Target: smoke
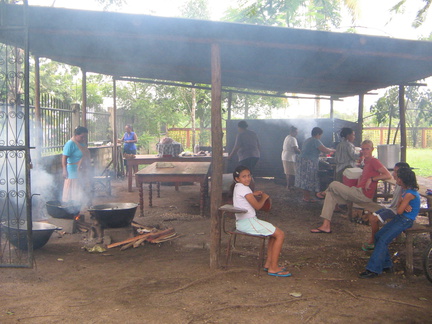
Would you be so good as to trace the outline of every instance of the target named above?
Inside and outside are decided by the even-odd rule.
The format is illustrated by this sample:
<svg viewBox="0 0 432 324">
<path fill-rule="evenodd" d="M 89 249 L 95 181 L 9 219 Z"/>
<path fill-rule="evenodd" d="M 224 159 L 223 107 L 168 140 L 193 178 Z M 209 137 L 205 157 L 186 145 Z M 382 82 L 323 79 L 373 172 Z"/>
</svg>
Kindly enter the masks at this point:
<svg viewBox="0 0 432 324">
<path fill-rule="evenodd" d="M 45 211 L 45 205 L 47 201 L 54 200 L 58 200 L 59 191 L 57 186 L 55 184 L 55 177 L 44 170 L 42 165 L 37 164 L 31 171 L 31 191 L 33 196 L 32 199 L 32 216 L 34 221 L 48 218 L 47 217 Z"/>
</svg>

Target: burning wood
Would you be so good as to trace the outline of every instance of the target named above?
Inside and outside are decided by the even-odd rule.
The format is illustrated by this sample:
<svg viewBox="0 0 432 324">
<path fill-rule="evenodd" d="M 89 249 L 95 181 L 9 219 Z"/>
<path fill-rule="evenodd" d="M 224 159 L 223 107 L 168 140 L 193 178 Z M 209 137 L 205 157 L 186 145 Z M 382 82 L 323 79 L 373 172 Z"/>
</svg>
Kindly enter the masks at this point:
<svg viewBox="0 0 432 324">
<path fill-rule="evenodd" d="M 145 241 L 148 241 L 155 240 L 164 236 L 166 237 L 167 236 L 171 235 L 176 234 L 174 228 L 167 228 L 169 229 L 162 230 L 158 230 L 155 232 L 153 232 L 136 236 L 123 241 L 110 244 L 107 247 L 108 249 L 120 246 L 128 245 L 132 242 L 131 246 L 133 246 L 135 242 L 142 240 L 140 244 Z M 130 247 L 129 245 L 128 248 Z"/>
</svg>

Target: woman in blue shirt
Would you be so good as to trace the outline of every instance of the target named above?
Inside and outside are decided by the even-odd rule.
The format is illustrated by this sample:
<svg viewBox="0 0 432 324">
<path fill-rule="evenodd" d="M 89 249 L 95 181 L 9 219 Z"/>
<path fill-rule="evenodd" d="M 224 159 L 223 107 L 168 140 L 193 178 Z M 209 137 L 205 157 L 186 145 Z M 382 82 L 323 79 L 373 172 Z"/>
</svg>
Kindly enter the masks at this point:
<svg viewBox="0 0 432 324">
<path fill-rule="evenodd" d="M 90 187 L 88 174 L 90 165 L 90 153 L 87 147 L 87 139 L 88 131 L 86 127 L 79 126 L 74 130 L 74 134 L 70 140 L 64 145 L 62 159 L 62 165 L 64 181 L 62 200 L 64 202 L 75 201 L 84 204 L 88 203 L 88 197 L 90 197 L 88 191 Z"/>
<path fill-rule="evenodd" d="M 326 153 L 330 153 L 335 152 L 335 150 L 324 146 L 320 139 L 323 133 L 322 129 L 318 127 L 314 127 L 311 132 L 311 137 L 306 140 L 303 144 L 301 152 L 297 160 L 296 167 L 295 186 L 301 188 L 303 191 L 303 201 L 308 202 L 315 202 L 311 197 L 310 192 L 319 192 L 319 180 L 318 176 L 319 156 L 321 152 Z"/>
<path fill-rule="evenodd" d="M 119 141 L 124 143 L 123 149 L 123 153 L 125 154 L 132 155 L 136 155 L 137 153 L 136 142 L 137 144 L 137 136 L 133 129 L 131 125 L 126 125 L 125 128 L 125 132 L 123 136 Z M 134 166 L 134 172 L 135 174 L 138 170 L 138 166 Z M 125 161 L 125 166 L 126 164 L 126 159 Z"/>
</svg>

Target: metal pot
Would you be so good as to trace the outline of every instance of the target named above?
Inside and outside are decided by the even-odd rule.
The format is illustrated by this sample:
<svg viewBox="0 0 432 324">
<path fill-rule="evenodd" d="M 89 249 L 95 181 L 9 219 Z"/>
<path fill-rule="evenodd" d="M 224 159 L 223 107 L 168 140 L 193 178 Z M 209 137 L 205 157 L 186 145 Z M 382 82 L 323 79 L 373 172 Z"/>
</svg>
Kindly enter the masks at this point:
<svg viewBox="0 0 432 324">
<path fill-rule="evenodd" d="M 27 223 L 25 222 L 22 224 L 16 225 L 1 223 L 2 229 L 6 234 L 6 236 L 10 243 L 16 247 L 22 250 L 28 250 L 27 229 Z M 48 223 L 38 222 L 32 222 L 32 232 L 33 250 L 38 249 L 44 246 L 48 241 L 55 230 L 61 230 L 56 226 Z"/>
<path fill-rule="evenodd" d="M 72 219 L 77 215 L 79 214 L 81 207 L 78 203 L 74 202 L 64 203 L 66 202 L 56 201 L 50 201 L 46 202 L 46 208 L 49 215 L 55 218 L 61 218 Z"/>
<path fill-rule="evenodd" d="M 91 214 L 99 223 L 102 227 L 107 228 L 115 228 L 129 226 L 134 218 L 135 214 L 138 204 L 132 203 L 108 203 L 99 205 L 91 206 L 88 210 Z"/>
</svg>

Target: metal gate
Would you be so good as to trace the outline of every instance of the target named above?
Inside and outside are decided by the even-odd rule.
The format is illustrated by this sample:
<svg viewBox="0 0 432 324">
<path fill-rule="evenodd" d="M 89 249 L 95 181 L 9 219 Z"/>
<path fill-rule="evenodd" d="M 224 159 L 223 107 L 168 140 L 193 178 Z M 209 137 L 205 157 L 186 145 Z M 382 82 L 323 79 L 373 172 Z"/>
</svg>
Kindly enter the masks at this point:
<svg viewBox="0 0 432 324">
<path fill-rule="evenodd" d="M 33 261 L 33 253 L 30 176 L 29 115 L 29 68 L 28 35 L 24 16 L 21 24 L 11 27 L 3 25 L 0 19 L 0 29 L 4 32 L 11 30 L 18 33 L 27 39 L 26 49 L 21 49 L 0 43 L 0 219 L 1 223 L 0 230 L 0 267 L 32 267 Z"/>
</svg>

